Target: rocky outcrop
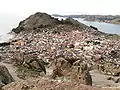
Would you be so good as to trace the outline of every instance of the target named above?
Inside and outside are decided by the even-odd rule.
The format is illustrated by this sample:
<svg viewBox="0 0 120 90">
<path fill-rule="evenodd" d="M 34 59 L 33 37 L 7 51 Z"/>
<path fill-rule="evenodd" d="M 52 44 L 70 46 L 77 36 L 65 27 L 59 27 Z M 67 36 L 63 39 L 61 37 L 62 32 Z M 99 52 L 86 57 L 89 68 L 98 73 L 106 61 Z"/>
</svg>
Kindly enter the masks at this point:
<svg viewBox="0 0 120 90">
<path fill-rule="evenodd" d="M 1 65 L 0 68 L 0 83 L 1 85 L 5 85 L 10 83 L 14 81 L 7 68 L 6 67 Z"/>
<path fill-rule="evenodd" d="M 27 55 L 23 54 L 25 53 L 20 52 L 18 53 L 16 53 L 13 55 L 14 57 L 10 59 L 14 62 L 14 65 L 18 66 L 22 66 L 27 68 L 30 69 L 40 72 L 42 72 L 43 71 L 46 75 L 46 69 L 44 65 L 45 65 L 49 64 L 45 62 L 41 59 L 37 59 L 39 58 L 35 55 L 31 55 L 33 54 L 29 55 L 30 54 Z"/>
<path fill-rule="evenodd" d="M 72 64 L 68 61 L 64 59 L 58 59 L 55 65 L 55 69 L 53 71 L 52 78 L 54 78 L 54 79 L 58 77 L 63 77 L 67 79 L 69 78 L 69 80 L 75 82 L 79 82 L 80 84 L 91 85 L 92 85 L 92 79 L 90 74 L 89 71 L 87 64 L 84 63 L 80 61 L 78 63 L 76 60 L 76 63 Z"/>
<path fill-rule="evenodd" d="M 81 65 L 71 67 L 73 68 L 71 74 L 71 75 L 73 79 L 73 82 L 75 80 L 76 81 L 86 85 L 92 85 L 92 78 L 89 72 L 89 68 L 88 68 L 87 64 L 83 63 L 78 63 Z"/>
<path fill-rule="evenodd" d="M 89 27 L 82 23 L 81 23 L 74 19 L 70 18 L 68 18 L 64 20 L 59 21 L 59 20 L 45 13 L 41 13 L 39 12 L 35 14 L 30 16 L 26 19 L 20 22 L 18 27 L 11 30 L 16 33 L 21 33 L 19 32 L 24 31 L 29 32 L 30 30 L 35 31 L 41 31 L 41 28 L 54 27 L 56 25 L 62 24 L 63 25 L 67 25 L 65 24 L 79 27 L 79 29 L 84 30 L 87 28 L 89 28 Z M 59 32 L 57 31 L 59 30 L 55 31 L 55 32 Z"/>
<path fill-rule="evenodd" d="M 76 20 L 72 18 L 65 18 L 67 19 L 63 20 L 63 23 L 66 24 L 77 25 L 75 26 L 80 25 L 80 24 L 81 23 Z"/>
<path fill-rule="evenodd" d="M 90 28 L 88 26 L 74 19 L 69 17 L 70 18 L 66 18 L 66 19 L 61 21 L 62 24 L 67 24 L 79 27 L 80 29 L 85 30 L 86 28 Z"/>
<path fill-rule="evenodd" d="M 20 22 L 18 27 L 13 29 L 12 31 L 16 33 L 18 33 L 25 30 L 29 31 L 30 30 L 34 30 L 38 28 L 41 28 L 49 26 L 53 26 L 60 23 L 61 22 L 57 19 L 56 19 L 45 13 L 41 13 L 39 12 L 37 13 L 33 15 L 32 15 L 26 19 Z"/>
<path fill-rule="evenodd" d="M 31 58 L 29 59 L 25 61 L 24 61 L 23 65 L 29 68 L 30 69 L 36 70 L 37 71 L 42 72 L 43 71 L 46 75 L 46 69 L 44 65 L 46 64 L 48 63 L 46 63 L 41 59 L 33 58 Z"/>
</svg>

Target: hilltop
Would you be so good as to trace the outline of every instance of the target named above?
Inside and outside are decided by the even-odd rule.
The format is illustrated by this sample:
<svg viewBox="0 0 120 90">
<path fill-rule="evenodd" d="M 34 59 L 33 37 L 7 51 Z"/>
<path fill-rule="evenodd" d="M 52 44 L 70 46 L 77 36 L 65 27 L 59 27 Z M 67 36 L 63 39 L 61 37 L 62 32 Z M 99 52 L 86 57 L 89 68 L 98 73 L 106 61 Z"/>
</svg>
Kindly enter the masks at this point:
<svg viewBox="0 0 120 90">
<path fill-rule="evenodd" d="M 17 27 L 13 29 L 12 28 L 12 32 L 18 33 L 22 32 L 26 32 L 35 31 L 35 32 L 38 31 L 42 31 L 44 29 L 50 28 L 49 29 L 50 32 L 54 32 L 55 31 L 54 28 L 61 26 L 65 27 L 67 26 L 71 26 L 77 28 L 81 31 L 82 30 L 87 30 L 95 32 L 95 33 L 98 32 L 100 33 L 100 31 L 96 31 L 91 28 L 90 27 L 85 25 L 85 24 L 78 22 L 78 21 L 71 18 L 67 18 L 66 20 L 58 20 L 58 19 L 51 16 L 45 13 L 41 13 L 39 12 L 37 13 L 32 15 L 27 18 L 19 23 L 18 27 Z M 63 31 L 62 28 L 61 30 L 57 30 L 57 32 L 59 32 Z M 65 30 L 68 31 L 70 30 Z"/>
<path fill-rule="evenodd" d="M 26 19 L 20 22 L 18 27 L 13 29 L 12 31 L 16 32 L 14 33 L 19 33 L 20 31 L 29 30 L 34 30 L 36 28 L 48 26 L 53 26 L 59 23 L 60 23 L 60 21 L 56 19 L 45 13 L 41 13 L 39 12 L 35 14 L 30 16 Z"/>
</svg>

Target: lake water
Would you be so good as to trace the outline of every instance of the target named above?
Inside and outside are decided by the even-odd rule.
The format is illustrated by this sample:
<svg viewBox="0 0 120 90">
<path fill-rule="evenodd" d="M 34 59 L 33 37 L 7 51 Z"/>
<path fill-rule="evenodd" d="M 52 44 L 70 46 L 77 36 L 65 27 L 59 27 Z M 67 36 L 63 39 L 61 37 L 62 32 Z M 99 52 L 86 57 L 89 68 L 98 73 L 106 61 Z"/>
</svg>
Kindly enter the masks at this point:
<svg viewBox="0 0 120 90">
<path fill-rule="evenodd" d="M 95 22 L 89 21 L 85 21 L 81 18 L 73 18 L 76 20 L 80 22 L 85 24 L 86 25 L 90 26 L 91 25 L 96 27 L 101 31 L 106 33 L 115 34 L 120 34 L 120 25 L 116 24 L 105 23 L 101 22 Z M 64 17 L 55 17 L 58 18 L 59 20 L 62 19 L 67 19 Z"/>
</svg>

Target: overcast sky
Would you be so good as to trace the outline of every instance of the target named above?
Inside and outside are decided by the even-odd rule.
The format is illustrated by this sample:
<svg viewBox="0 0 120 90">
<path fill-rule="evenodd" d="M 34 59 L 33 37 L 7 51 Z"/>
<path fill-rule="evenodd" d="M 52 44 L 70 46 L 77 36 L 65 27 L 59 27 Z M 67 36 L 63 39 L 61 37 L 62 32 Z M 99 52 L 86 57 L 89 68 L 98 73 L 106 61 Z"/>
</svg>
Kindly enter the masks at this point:
<svg viewBox="0 0 120 90">
<path fill-rule="evenodd" d="M 22 16 L 26 16 L 32 14 L 36 12 L 45 12 L 51 14 L 115 14 L 113 15 L 119 14 L 120 16 L 120 0 L 0 0 L 0 14 L 12 14 Z"/>
</svg>

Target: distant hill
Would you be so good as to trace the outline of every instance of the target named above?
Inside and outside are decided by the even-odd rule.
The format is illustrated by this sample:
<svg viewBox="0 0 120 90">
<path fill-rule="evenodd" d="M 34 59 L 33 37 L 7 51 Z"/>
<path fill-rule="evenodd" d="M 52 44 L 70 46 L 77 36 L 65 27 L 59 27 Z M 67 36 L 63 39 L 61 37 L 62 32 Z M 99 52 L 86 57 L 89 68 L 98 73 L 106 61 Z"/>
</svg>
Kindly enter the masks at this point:
<svg viewBox="0 0 120 90">
<path fill-rule="evenodd" d="M 62 15 L 56 14 L 52 14 L 52 16 L 59 17 L 64 17 L 77 18 L 84 18 L 88 15 Z"/>
<path fill-rule="evenodd" d="M 116 24 L 120 24 L 120 18 L 116 18 L 118 19 L 111 20 L 111 23 Z"/>
<path fill-rule="evenodd" d="M 84 18 L 85 21 L 90 21 L 103 22 L 116 24 L 120 24 L 120 15 L 63 15 L 53 14 L 53 16 L 58 17 L 65 17 L 78 18 Z"/>
</svg>

